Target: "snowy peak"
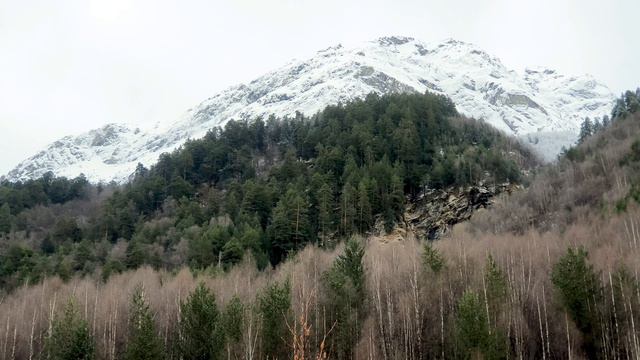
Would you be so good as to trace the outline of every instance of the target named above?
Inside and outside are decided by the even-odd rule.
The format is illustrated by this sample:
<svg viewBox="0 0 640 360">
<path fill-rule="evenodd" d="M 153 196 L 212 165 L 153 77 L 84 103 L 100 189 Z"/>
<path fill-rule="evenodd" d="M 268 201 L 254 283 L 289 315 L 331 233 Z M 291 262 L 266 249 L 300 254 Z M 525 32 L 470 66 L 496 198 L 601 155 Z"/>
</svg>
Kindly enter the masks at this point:
<svg viewBox="0 0 640 360">
<path fill-rule="evenodd" d="M 12 181 L 37 177 L 48 171 L 65 176 L 75 176 L 83 172 L 90 181 L 126 181 L 139 162 L 150 167 L 161 153 L 174 150 L 190 138 L 200 138 L 213 127 L 222 126 L 231 119 L 250 120 L 259 117 L 294 115 L 297 111 L 311 116 L 328 105 L 346 102 L 373 92 L 380 94 L 399 92 L 432 92 L 449 96 L 462 114 L 481 119 L 506 132 L 530 142 L 547 160 L 555 157 L 563 146 L 571 145 L 577 137 L 580 122 L 587 116 L 594 118 L 608 114 L 615 97 L 607 87 L 589 76 L 569 77 L 548 69 L 527 69 L 521 74 L 505 67 L 500 60 L 472 44 L 450 39 L 432 45 L 409 37 L 389 36 L 350 47 L 338 45 L 321 50 L 309 59 L 292 62 L 250 82 L 229 88 L 207 99 L 189 111 L 178 121 L 147 129 L 135 129 L 122 125 L 110 125 L 73 137 L 66 137 L 50 145 L 47 149 L 24 161 L 6 176 Z"/>
</svg>

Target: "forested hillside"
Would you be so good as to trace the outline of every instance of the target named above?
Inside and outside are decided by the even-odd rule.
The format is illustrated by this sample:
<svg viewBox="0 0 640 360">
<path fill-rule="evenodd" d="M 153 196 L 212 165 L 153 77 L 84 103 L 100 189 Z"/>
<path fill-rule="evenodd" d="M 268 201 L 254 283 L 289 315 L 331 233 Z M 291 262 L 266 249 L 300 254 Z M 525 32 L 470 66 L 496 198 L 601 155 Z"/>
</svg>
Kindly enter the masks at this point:
<svg viewBox="0 0 640 360">
<path fill-rule="evenodd" d="M 49 177 L 23 184 L 3 184 L 3 226 L 0 231 L 5 234 L 0 253 L 0 282 L 5 290 L 55 274 L 65 279 L 81 274 L 98 274 L 104 281 L 113 273 L 146 265 L 172 271 L 188 264 L 193 270 L 226 269 L 250 253 L 260 268 L 277 264 L 290 254 L 311 243 L 329 247 L 352 235 L 368 233 L 377 221 L 390 231 L 402 216 L 405 200 L 416 196 L 425 188 L 443 188 L 483 182 L 513 182 L 521 179 L 519 165 L 530 166 L 536 162 L 524 148 L 485 124 L 459 117 L 453 104 L 445 97 L 426 95 L 370 96 L 366 99 L 328 108 L 315 116 L 228 123 L 224 129 L 214 129 L 203 139 L 189 142 L 175 153 L 163 155 L 152 169 L 139 167 L 130 183 L 122 187 L 89 186 L 82 178 L 71 181 Z M 51 204 L 63 203 L 76 198 L 76 203 L 65 205 L 68 211 L 51 211 Z"/>
<path fill-rule="evenodd" d="M 53 276 L 33 285 L 22 286 L 28 266 L 10 274 L 13 290 L 0 301 L 0 320 L 6 324 L 0 335 L 0 358 L 27 358 L 40 354 L 48 358 L 201 359 L 404 359 L 445 358 L 468 359 L 635 358 L 640 356 L 637 325 L 640 320 L 639 243 L 640 116 L 635 92 L 626 93 L 616 105 L 609 124 L 583 137 L 580 144 L 567 150 L 556 163 L 535 169 L 522 190 L 501 195 L 489 209 L 477 211 L 468 222 L 456 225 L 452 232 L 436 242 L 417 238 L 402 221 L 404 205 L 419 197 L 425 187 L 442 189 L 473 184 L 523 180 L 522 170 L 536 164 L 523 148 L 481 123 L 455 117 L 454 107 L 445 99 L 431 96 L 403 95 L 369 99 L 327 109 L 313 118 L 273 120 L 248 124 L 235 123 L 162 158 L 156 168 L 141 169 L 127 187 L 88 193 L 81 201 L 100 204 L 87 208 L 88 220 L 79 222 L 80 240 L 64 240 L 49 257 L 34 249 L 29 260 L 75 262 L 81 249 L 107 249 L 104 262 L 96 252 L 86 251 L 92 259 L 67 279 Z M 32 246 L 15 223 L 3 242 L 10 249 Z M 376 230 L 375 223 L 405 235 L 399 240 Z M 28 235 L 32 240 L 46 232 L 46 228 Z"/>
</svg>

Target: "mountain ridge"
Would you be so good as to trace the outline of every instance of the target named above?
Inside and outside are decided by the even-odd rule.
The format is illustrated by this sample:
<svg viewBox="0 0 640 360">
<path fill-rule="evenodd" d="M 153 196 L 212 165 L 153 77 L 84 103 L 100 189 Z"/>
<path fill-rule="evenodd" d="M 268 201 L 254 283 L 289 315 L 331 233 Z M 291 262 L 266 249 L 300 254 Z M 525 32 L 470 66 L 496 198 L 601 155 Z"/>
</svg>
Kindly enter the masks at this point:
<svg viewBox="0 0 640 360">
<path fill-rule="evenodd" d="M 148 167 L 154 163 L 160 154 L 176 149 L 188 139 L 201 138 L 209 130 L 232 120 L 249 120 L 272 115 L 293 116 L 297 111 L 311 116 L 326 106 L 363 97 L 372 92 L 380 94 L 399 92 L 432 92 L 450 97 L 462 114 L 483 120 L 508 134 L 516 136 L 529 143 L 548 160 L 554 158 L 563 146 L 571 145 L 577 137 L 580 122 L 587 116 L 594 118 L 609 113 L 614 97 L 608 88 L 590 76 L 568 77 L 549 69 L 527 69 L 521 74 L 504 66 L 500 60 L 472 44 L 452 39 L 431 45 L 408 37 L 390 36 L 348 47 L 337 45 L 318 51 L 313 57 L 303 60 L 295 60 L 248 83 L 230 87 L 198 104 L 177 121 L 164 123 L 145 129 L 112 123 L 77 136 L 67 136 L 51 144 L 44 150 L 24 161 L 6 175 L 7 180 L 16 181 L 38 177 L 48 171 L 60 176 L 73 177 L 83 172 L 90 181 L 126 181 L 139 162 Z"/>
</svg>

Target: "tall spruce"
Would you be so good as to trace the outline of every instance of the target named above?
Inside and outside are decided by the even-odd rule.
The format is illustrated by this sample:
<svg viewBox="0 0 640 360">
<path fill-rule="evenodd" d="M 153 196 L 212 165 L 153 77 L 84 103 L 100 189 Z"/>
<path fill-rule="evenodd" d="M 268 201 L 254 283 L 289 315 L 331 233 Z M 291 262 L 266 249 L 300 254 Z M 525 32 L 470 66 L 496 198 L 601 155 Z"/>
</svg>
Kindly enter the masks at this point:
<svg viewBox="0 0 640 360">
<path fill-rule="evenodd" d="M 360 332 L 367 310 L 366 298 L 364 258 L 365 250 L 359 241 L 353 239 L 346 242 L 344 253 L 338 256 L 330 269 L 322 276 L 327 295 L 327 307 L 330 311 L 331 321 L 335 323 L 335 328 L 330 339 L 333 345 L 333 356 L 340 359 L 353 358 L 355 345 L 360 337 Z"/>
<path fill-rule="evenodd" d="M 288 329 L 286 324 L 290 322 L 291 292 L 291 287 L 288 280 L 281 284 L 275 283 L 268 286 L 258 298 L 258 306 L 262 319 L 262 345 L 266 356 L 271 359 L 282 358 L 287 358 L 289 349 L 287 341 L 288 337 Z"/>
<path fill-rule="evenodd" d="M 507 355 L 506 342 L 502 334 L 496 331 L 491 331 L 488 324 L 486 312 L 478 294 L 475 291 L 467 290 L 458 301 L 455 325 L 457 347 L 460 352 L 459 357 L 463 359 L 507 359 Z"/>
<path fill-rule="evenodd" d="M 154 315 L 149 306 L 145 298 L 145 294 L 142 286 L 137 286 L 133 294 L 129 310 L 129 332 L 127 337 L 128 341 L 125 352 L 124 360 L 159 360 L 164 359 L 164 349 L 155 327 L 154 320 Z"/>
<path fill-rule="evenodd" d="M 51 332 L 47 338 L 45 344 L 45 354 L 47 359 L 54 360 L 91 360 L 95 358 L 95 345 L 94 340 L 89 330 L 87 322 L 81 316 L 74 300 L 70 300 L 66 305 L 62 315 L 56 315 L 52 323 Z"/>
<path fill-rule="evenodd" d="M 566 310 L 584 336 L 584 349 L 586 354 L 596 355 L 598 349 L 599 337 L 598 303 L 601 298 L 601 286 L 599 278 L 592 265 L 587 262 L 588 252 L 582 248 L 575 249 L 569 248 L 564 256 L 553 266 L 552 275 L 552 281 Z"/>
<path fill-rule="evenodd" d="M 212 360 L 221 359 L 224 342 L 224 334 L 220 319 L 220 314 L 216 304 L 214 294 L 206 287 L 204 283 L 200 283 L 196 288 L 181 305 L 181 313 L 179 324 L 179 346 L 181 357 L 186 360 Z"/>
</svg>

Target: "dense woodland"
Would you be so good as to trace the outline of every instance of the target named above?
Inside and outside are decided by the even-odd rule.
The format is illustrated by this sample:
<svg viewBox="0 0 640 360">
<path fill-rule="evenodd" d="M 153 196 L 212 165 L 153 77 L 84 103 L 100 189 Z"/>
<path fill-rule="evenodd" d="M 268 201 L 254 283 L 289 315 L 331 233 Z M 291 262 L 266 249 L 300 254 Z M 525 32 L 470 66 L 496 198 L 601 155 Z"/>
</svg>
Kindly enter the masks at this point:
<svg viewBox="0 0 640 360">
<path fill-rule="evenodd" d="M 103 359 L 329 359 L 519 358 L 536 359 L 569 358 L 610 359 L 639 358 L 640 284 L 637 277 L 640 234 L 640 133 L 639 92 L 627 92 L 618 102 L 607 125 L 581 138 L 580 144 L 566 151 L 556 163 L 530 171 L 538 163 L 526 149 L 482 123 L 460 118 L 448 99 L 430 95 L 371 96 L 362 101 L 329 108 L 314 117 L 232 123 L 163 157 L 152 169 L 139 168 L 133 180 L 125 186 L 83 186 L 82 192 L 68 191 L 66 201 L 55 201 L 48 190 L 34 202 L 27 188 L 46 188 L 51 181 L 66 183 L 65 190 L 83 181 L 50 178 L 39 185 L 2 184 L 4 233 L 0 264 L 4 296 L 0 296 L 0 358 Z M 402 227 L 403 206 L 426 189 L 506 182 L 524 182 L 524 190 L 500 197 L 490 209 L 480 211 L 440 241 L 428 242 L 408 232 L 401 242 L 385 233 Z"/>
<path fill-rule="evenodd" d="M 397 95 L 380 97 L 372 95 L 364 100 L 327 108 L 315 116 L 228 123 L 224 129 L 214 129 L 202 139 L 189 142 L 173 153 L 162 155 L 157 164 L 150 169 L 139 166 L 131 182 L 123 186 L 90 186 L 82 177 L 72 180 L 50 177 L 19 184 L 3 184 L 0 193 L 3 211 L 0 215 L 0 233 L 8 234 L 1 253 L 0 282 L 5 290 L 52 275 L 67 279 L 74 275 L 99 273 L 105 281 L 112 273 L 147 265 L 171 271 L 187 264 L 194 270 L 218 271 L 241 261 L 245 253 L 251 253 L 260 268 L 279 263 L 292 253 L 311 243 L 330 247 L 354 234 L 367 234 L 377 222 L 390 231 L 401 218 L 405 200 L 418 195 L 425 187 L 440 188 L 484 182 L 514 182 L 520 180 L 519 165 L 528 165 L 534 161 L 528 151 L 485 124 L 458 117 L 454 105 L 446 98 L 433 95 Z M 62 204 L 59 211 L 51 204 Z"/>
</svg>

